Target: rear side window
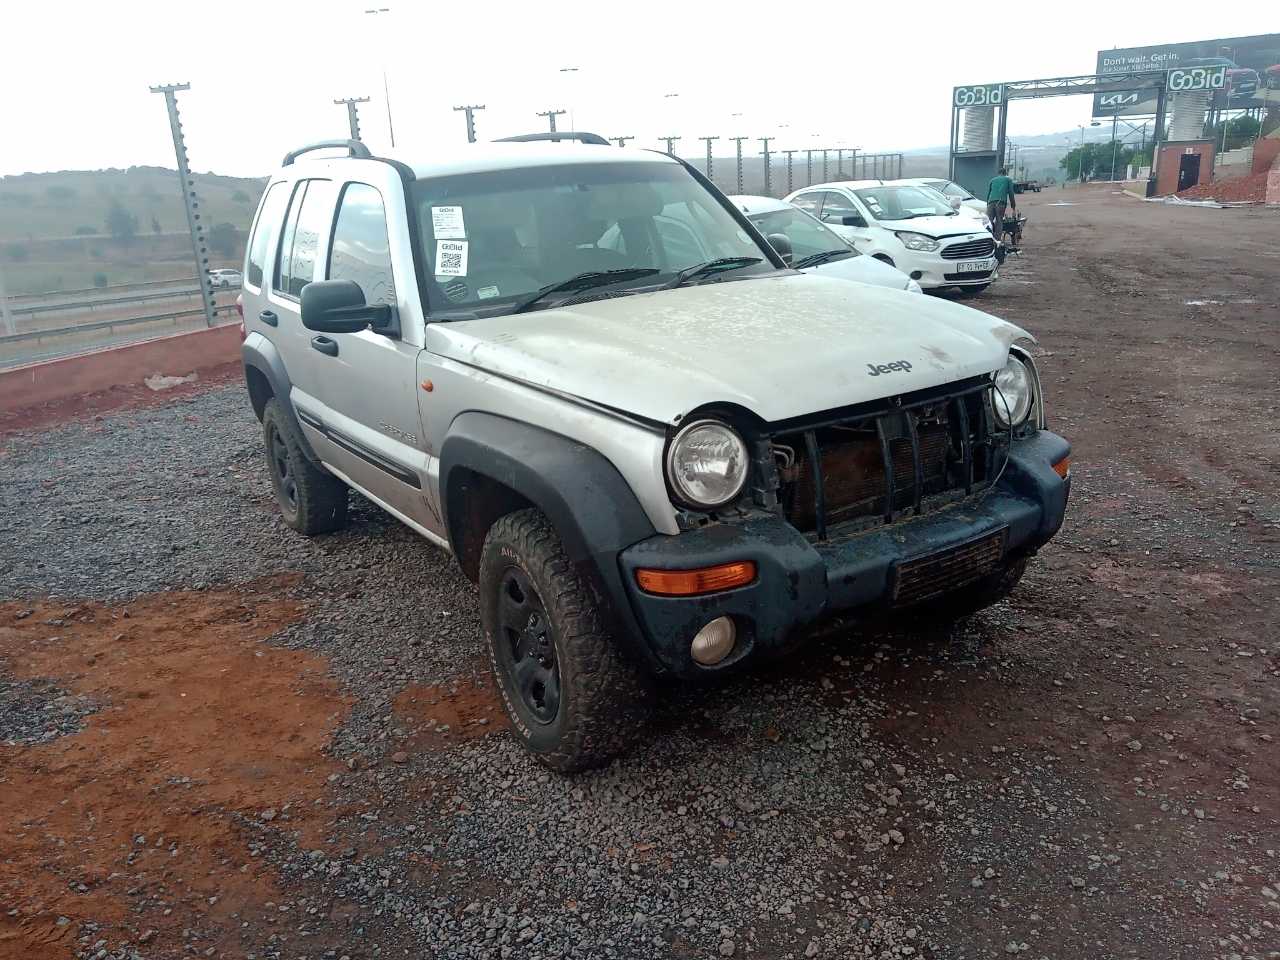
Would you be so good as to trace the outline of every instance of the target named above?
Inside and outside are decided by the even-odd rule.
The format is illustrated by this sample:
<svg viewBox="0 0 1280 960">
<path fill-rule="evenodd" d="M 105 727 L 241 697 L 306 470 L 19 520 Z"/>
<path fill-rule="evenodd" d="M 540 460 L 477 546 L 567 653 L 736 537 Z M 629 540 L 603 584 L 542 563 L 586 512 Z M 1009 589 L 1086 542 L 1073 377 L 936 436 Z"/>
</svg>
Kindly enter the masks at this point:
<svg viewBox="0 0 1280 960">
<path fill-rule="evenodd" d="M 327 278 L 352 280 L 360 286 L 367 303 L 394 304 L 396 300 L 384 201 L 378 190 L 368 184 L 350 183 L 343 192 L 331 242 Z"/>
<path fill-rule="evenodd" d="M 332 215 L 332 201 L 334 186 L 330 180 L 308 180 L 298 184 L 285 223 L 279 255 L 275 287 L 277 291 L 295 298 L 299 297 L 304 286 L 315 278 L 315 269 L 320 247 L 320 239 Z"/>
<path fill-rule="evenodd" d="M 259 288 L 263 285 L 265 273 L 272 241 L 279 233 L 287 191 L 282 183 L 275 183 L 270 186 L 261 207 L 254 234 L 250 242 L 246 281 L 249 285 Z"/>
<path fill-rule="evenodd" d="M 821 194 L 817 193 L 808 193 L 796 197 L 790 202 L 795 206 L 815 216 L 817 216 Z"/>
</svg>

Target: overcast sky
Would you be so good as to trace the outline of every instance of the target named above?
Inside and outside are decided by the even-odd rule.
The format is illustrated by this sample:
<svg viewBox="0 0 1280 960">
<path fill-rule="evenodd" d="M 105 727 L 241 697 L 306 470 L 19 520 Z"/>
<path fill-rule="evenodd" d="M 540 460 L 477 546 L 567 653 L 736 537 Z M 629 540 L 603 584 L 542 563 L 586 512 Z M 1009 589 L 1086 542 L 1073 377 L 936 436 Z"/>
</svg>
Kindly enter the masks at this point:
<svg viewBox="0 0 1280 960">
<path fill-rule="evenodd" d="M 179 97 L 191 161 L 195 170 L 255 176 L 268 175 L 288 149 L 308 141 L 346 135 L 346 115 L 334 97 L 370 95 L 362 110 L 363 137 L 377 151 L 389 145 L 381 68 L 387 68 L 397 145 L 421 158 L 436 145 L 465 141 L 463 117 L 449 108 L 468 102 L 488 106 L 476 119 L 480 139 L 546 128 L 538 110 L 571 108 L 576 127 L 610 136 L 635 135 L 637 146 L 656 146 L 659 135 L 682 134 L 678 153 L 702 155 L 698 135 L 719 134 L 718 155 L 732 154 L 731 136 L 777 136 L 770 149 L 849 146 L 869 151 L 907 149 L 947 143 L 950 91 L 953 85 L 1090 73 L 1098 49 L 1265 33 L 1280 30 L 1280 12 L 1273 0 L 1245 0 L 1214 10 L 1208 36 L 1203 3 L 1167 2 L 1127 13 L 1113 0 L 1046 5 L 1034 0 L 1015 3 L 755 4 L 658 1 L 421 3 L 396 0 L 224 0 L 202 4 L 153 0 L 7 0 L 3 9 L 0 75 L 4 97 L 0 173 L 174 164 L 162 97 L 148 93 L 149 84 L 187 80 L 193 88 Z M 1008 122 L 1011 136 L 1066 130 L 1088 120 L 1089 98 L 1075 97 L 1014 105 Z M 390 5 L 390 13 L 363 14 L 374 3 Z"/>
</svg>

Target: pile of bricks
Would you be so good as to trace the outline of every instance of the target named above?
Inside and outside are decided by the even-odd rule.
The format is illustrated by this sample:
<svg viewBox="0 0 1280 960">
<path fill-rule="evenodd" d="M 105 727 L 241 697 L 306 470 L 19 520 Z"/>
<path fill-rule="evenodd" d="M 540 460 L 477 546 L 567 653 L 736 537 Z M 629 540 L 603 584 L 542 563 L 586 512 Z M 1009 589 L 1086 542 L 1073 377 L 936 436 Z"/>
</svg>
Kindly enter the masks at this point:
<svg viewBox="0 0 1280 960">
<path fill-rule="evenodd" d="M 1267 182 L 1270 171 L 1263 171 L 1253 175 L 1229 179 L 1208 184 L 1201 184 L 1176 194 L 1182 199 L 1211 199 L 1221 202 L 1240 202 L 1244 201 L 1267 202 Z"/>
</svg>

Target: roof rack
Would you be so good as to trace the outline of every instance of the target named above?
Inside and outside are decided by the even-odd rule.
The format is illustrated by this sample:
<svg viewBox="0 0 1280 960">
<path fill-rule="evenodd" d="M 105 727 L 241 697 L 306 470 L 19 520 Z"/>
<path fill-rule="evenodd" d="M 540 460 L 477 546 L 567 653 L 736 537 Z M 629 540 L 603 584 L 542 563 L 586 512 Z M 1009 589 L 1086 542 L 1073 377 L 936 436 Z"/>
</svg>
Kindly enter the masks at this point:
<svg viewBox="0 0 1280 960">
<path fill-rule="evenodd" d="M 522 142 L 570 140 L 592 145 L 613 146 L 608 140 L 600 135 L 583 131 L 567 131 L 563 132 L 545 132 L 525 134 L 499 138 L 492 142 Z"/>
<path fill-rule="evenodd" d="M 348 150 L 348 156 L 361 159 L 369 159 L 373 157 L 367 146 L 358 140 L 344 139 L 336 139 L 317 142 L 303 146 L 286 154 L 282 166 L 292 165 L 299 156 L 314 150 L 344 148 Z"/>
</svg>

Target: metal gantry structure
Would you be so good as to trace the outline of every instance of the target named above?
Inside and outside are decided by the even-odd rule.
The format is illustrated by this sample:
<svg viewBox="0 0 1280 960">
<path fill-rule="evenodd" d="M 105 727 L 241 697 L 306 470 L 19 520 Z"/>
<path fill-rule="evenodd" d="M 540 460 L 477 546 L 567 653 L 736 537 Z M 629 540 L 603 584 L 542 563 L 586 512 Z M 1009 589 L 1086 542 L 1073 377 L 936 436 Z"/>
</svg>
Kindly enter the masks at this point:
<svg viewBox="0 0 1280 960">
<path fill-rule="evenodd" d="M 338 105 L 345 105 L 348 116 L 350 138 L 357 141 L 361 140 L 358 111 L 358 104 L 370 102 L 370 97 L 366 97 L 334 99 L 333 104 Z"/>
<path fill-rule="evenodd" d="M 535 114 L 540 117 L 546 117 L 549 122 L 549 132 L 553 133 L 557 133 L 556 117 L 564 115 L 567 111 L 563 109 L 551 109 Z"/>
<path fill-rule="evenodd" d="M 175 151 L 177 167 L 192 246 L 197 278 L 200 282 L 201 298 L 207 326 L 212 327 L 215 321 L 215 303 L 212 292 L 212 282 L 209 272 L 208 248 L 193 179 L 190 172 L 187 153 L 175 94 L 191 89 L 189 82 L 151 86 L 150 92 L 164 94 Z"/>
<path fill-rule="evenodd" d="M 455 112 L 465 112 L 467 143 L 472 143 L 476 142 L 474 119 L 474 113 L 486 109 L 485 105 L 462 105 L 452 107 Z"/>
</svg>

